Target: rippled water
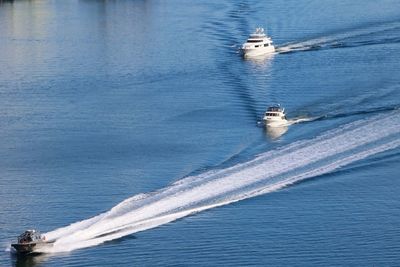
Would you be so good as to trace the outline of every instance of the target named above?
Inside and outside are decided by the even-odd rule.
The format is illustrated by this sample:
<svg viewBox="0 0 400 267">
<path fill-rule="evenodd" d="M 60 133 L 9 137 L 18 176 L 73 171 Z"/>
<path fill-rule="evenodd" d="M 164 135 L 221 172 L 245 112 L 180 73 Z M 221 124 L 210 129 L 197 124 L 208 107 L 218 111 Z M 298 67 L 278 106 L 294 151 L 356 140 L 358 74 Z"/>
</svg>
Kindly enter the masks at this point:
<svg viewBox="0 0 400 267">
<path fill-rule="evenodd" d="M 380 1 L 210 1 L 195 2 L 173 1 L 0 1 L 0 168 L 0 265 L 10 266 L 211 265 L 253 265 L 294 266 L 365 265 L 394 266 L 399 262 L 400 218 L 399 214 L 400 90 L 400 2 L 388 0 Z M 48 252 L 36 257 L 17 257 L 9 253 L 9 244 L 26 228 L 38 228 L 56 243 Z M 265 27 L 277 46 L 277 54 L 254 60 L 243 60 L 237 50 L 250 33 L 259 25 Z M 292 125 L 278 129 L 265 128 L 260 122 L 267 105 L 280 102 L 286 109 Z"/>
</svg>

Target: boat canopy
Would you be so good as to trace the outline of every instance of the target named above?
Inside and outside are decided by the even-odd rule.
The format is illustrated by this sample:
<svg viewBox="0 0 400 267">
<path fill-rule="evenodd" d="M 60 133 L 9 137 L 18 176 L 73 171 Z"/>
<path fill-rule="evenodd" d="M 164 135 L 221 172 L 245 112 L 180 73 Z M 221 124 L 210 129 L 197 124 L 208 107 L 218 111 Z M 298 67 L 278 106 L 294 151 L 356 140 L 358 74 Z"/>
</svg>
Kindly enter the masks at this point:
<svg viewBox="0 0 400 267">
<path fill-rule="evenodd" d="M 256 31 L 254 33 L 250 34 L 250 38 L 261 38 L 266 37 L 266 35 L 263 28 L 259 27 L 260 28 L 256 28 Z"/>
<path fill-rule="evenodd" d="M 272 106 L 267 108 L 267 111 L 270 112 L 284 112 L 284 109 L 278 105 L 276 106 Z"/>
<path fill-rule="evenodd" d="M 33 242 L 39 240 L 41 240 L 41 236 L 40 232 L 39 232 L 35 230 L 26 230 L 25 232 L 21 234 L 18 238 L 18 243 L 26 243 Z"/>
</svg>

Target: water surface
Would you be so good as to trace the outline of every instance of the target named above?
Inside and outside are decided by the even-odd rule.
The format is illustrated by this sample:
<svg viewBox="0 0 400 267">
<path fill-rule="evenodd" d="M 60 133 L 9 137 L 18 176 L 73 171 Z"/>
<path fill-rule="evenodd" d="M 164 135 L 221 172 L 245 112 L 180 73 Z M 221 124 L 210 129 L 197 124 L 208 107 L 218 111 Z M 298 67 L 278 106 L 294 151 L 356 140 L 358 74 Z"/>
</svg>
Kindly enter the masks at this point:
<svg viewBox="0 0 400 267">
<path fill-rule="evenodd" d="M 393 266 L 399 261 L 399 167 L 400 105 L 399 99 L 400 5 L 397 1 L 306 1 L 230 1 L 190 3 L 183 1 L 0 1 L 0 189 L 0 240 L 4 252 L 0 254 L 0 265 L 17 266 L 201 265 L 253 265 L 294 266 L 364 265 Z M 28 259 L 11 256 L 6 247 L 26 228 L 36 228 L 59 240 L 59 252 Z M 258 25 L 266 27 L 280 53 L 258 60 L 243 60 L 238 53 L 239 46 Z M 291 119 L 306 118 L 315 120 L 291 125 L 281 137 L 259 124 L 266 106 L 281 102 Z M 72 232 L 62 227 L 94 217 L 105 213 L 114 225 L 101 220 L 91 228 L 81 227 Z M 124 202 L 129 205 L 115 206 L 137 194 L 149 193 Z M 122 226 L 123 237 L 113 236 Z M 97 239 L 99 234 L 106 234 L 104 240 Z M 123 217 L 127 222 L 117 226 Z"/>
</svg>

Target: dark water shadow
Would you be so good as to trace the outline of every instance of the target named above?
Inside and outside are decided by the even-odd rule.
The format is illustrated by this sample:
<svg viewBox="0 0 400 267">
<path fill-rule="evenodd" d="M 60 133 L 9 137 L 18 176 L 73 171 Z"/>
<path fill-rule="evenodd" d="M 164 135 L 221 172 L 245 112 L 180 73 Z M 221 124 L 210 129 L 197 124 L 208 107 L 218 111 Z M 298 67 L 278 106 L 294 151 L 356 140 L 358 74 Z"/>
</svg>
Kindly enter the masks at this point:
<svg viewBox="0 0 400 267">
<path fill-rule="evenodd" d="M 26 267 L 41 266 L 50 256 L 47 254 L 42 254 L 36 253 L 38 254 L 21 255 L 14 253 L 10 252 L 10 256 L 11 266 L 14 267 Z"/>
<path fill-rule="evenodd" d="M 0 0 L 0 5 L 5 4 L 12 4 L 16 1 L 14 0 Z"/>
<path fill-rule="evenodd" d="M 247 38 L 250 31 L 251 24 L 249 18 L 254 12 L 254 5 L 246 1 L 235 1 L 230 3 L 228 7 L 223 11 L 225 15 L 225 19 L 217 18 L 211 19 L 204 27 L 209 33 L 211 38 L 216 39 L 220 45 L 219 49 L 214 50 L 218 53 L 227 55 L 224 57 L 218 57 L 216 62 L 218 73 L 230 94 L 234 95 L 238 100 L 238 104 L 247 114 L 248 120 L 254 122 L 258 121 L 259 113 L 257 105 L 257 98 L 254 94 L 253 88 L 249 86 L 247 78 L 249 64 L 242 63 L 250 63 L 263 66 L 268 65 L 268 58 L 259 58 L 256 62 L 237 59 L 242 56 L 238 52 L 238 45 L 242 43 Z"/>
</svg>

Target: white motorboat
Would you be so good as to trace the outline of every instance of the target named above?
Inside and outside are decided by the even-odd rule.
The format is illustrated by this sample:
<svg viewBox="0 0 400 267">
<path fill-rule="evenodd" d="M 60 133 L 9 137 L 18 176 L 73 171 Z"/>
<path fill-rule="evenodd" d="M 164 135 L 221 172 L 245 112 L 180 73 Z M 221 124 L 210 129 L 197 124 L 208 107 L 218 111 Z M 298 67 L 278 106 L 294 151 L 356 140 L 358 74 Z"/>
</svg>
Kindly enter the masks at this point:
<svg viewBox="0 0 400 267">
<path fill-rule="evenodd" d="M 263 120 L 267 126 L 273 126 L 271 127 L 286 125 L 288 122 L 286 117 L 284 108 L 283 108 L 279 105 L 276 105 L 268 107 L 263 118 Z"/>
<path fill-rule="evenodd" d="M 263 28 L 256 28 L 255 32 L 251 34 L 247 41 L 242 45 L 242 50 L 245 57 L 253 57 L 275 52 L 275 47 L 273 46 L 271 38 L 266 35 Z"/>
</svg>

